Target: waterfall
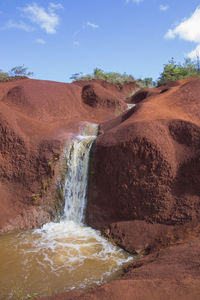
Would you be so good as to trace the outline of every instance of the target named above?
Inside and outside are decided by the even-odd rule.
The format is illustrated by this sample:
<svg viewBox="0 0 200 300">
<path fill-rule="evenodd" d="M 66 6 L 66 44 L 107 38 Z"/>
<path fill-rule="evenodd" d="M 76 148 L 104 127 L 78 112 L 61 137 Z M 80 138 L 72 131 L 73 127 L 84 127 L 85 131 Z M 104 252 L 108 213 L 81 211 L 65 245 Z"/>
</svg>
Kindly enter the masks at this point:
<svg viewBox="0 0 200 300">
<path fill-rule="evenodd" d="M 64 188 L 64 197 L 65 201 L 64 214 L 64 219 L 67 221 L 73 221 L 79 224 L 83 223 L 84 219 L 84 214 L 86 203 L 86 197 L 88 176 L 89 156 L 91 147 L 96 137 L 97 133 L 98 126 L 95 124 L 87 124 L 84 128 L 84 132 L 80 135 L 73 137 L 69 144 L 67 146 L 65 155 L 67 163 L 67 176 Z M 88 133 L 93 135 L 87 135 Z"/>
<path fill-rule="evenodd" d="M 115 277 L 119 272 L 124 264 L 131 261 L 132 257 L 111 243 L 102 236 L 100 232 L 84 225 L 84 212 L 86 204 L 86 195 L 88 174 L 89 156 L 92 144 L 96 137 L 98 126 L 94 124 L 90 124 L 86 123 L 80 135 L 72 137 L 68 142 L 65 150 L 63 154 L 67 165 L 66 170 L 65 184 L 63 190 L 65 200 L 64 217 L 61 221 L 57 223 L 53 222 L 45 224 L 40 229 L 2 236 L 0 240 L 0 294 L 5 299 L 18 299 L 15 294 L 19 296 L 19 292 L 26 287 L 27 289 L 26 295 L 37 292 L 39 296 L 46 296 L 64 292 L 71 289 L 78 288 L 83 288 L 101 284 Z M 19 287 L 19 291 L 15 289 Z"/>
</svg>

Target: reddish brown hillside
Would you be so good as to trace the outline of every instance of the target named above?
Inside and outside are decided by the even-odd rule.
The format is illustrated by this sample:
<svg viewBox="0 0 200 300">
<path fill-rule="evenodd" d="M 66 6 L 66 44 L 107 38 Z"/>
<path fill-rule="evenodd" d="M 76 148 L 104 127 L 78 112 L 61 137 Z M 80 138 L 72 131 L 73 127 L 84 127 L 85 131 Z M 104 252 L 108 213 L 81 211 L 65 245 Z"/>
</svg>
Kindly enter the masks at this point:
<svg viewBox="0 0 200 300">
<path fill-rule="evenodd" d="M 148 97 L 142 101 L 138 105 L 114 120 L 101 124 L 101 134 L 97 139 L 93 154 L 88 207 L 88 224 L 99 227 L 105 227 L 114 222 L 136 220 L 144 220 L 148 222 L 155 222 L 163 224 L 172 225 L 199 220 L 200 216 L 200 129 L 200 79 L 181 81 L 178 85 L 171 87 L 165 92 L 154 96 Z"/>
<path fill-rule="evenodd" d="M 88 195 L 87 218 L 89 224 L 104 229 L 105 233 L 121 246 L 129 251 L 147 255 L 127 267 L 124 276 L 100 287 L 84 291 L 74 291 L 58 296 L 43 298 L 55 300 L 74 299 L 136 300 L 166 300 L 170 299 L 195 300 L 200 299 L 200 269 L 199 265 L 200 253 L 200 229 L 199 225 L 200 213 L 200 102 L 200 79 L 180 81 L 160 88 L 139 91 L 132 97 L 131 102 L 138 103 L 135 107 L 110 121 L 101 123 L 100 135 L 93 148 Z"/>
<path fill-rule="evenodd" d="M 98 123 L 112 118 L 124 110 L 126 106 L 122 98 L 114 89 L 110 91 L 98 83 L 93 82 L 93 97 L 98 105 L 94 106 L 88 105 L 87 100 L 83 95 L 82 89 L 90 83 L 86 82 L 81 86 L 77 85 L 46 81 L 25 79 L 15 81 L 0 83 L 0 191 L 0 229 L 5 230 L 28 227 L 34 227 L 55 217 L 56 211 L 53 196 L 48 198 L 48 190 L 51 195 L 51 187 L 54 181 L 55 166 L 60 155 L 69 133 L 77 132 L 83 121 Z"/>
</svg>

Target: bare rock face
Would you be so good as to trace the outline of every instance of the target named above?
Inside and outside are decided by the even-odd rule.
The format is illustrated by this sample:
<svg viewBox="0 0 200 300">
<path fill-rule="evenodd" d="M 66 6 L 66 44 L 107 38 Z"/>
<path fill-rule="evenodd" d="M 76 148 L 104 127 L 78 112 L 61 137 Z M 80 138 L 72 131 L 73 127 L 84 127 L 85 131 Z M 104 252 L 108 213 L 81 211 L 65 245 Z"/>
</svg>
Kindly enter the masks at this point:
<svg viewBox="0 0 200 300">
<path fill-rule="evenodd" d="M 100 131 L 103 133 L 98 137 L 93 150 L 91 165 L 88 201 L 87 219 L 89 224 L 98 227 L 108 228 L 111 223 L 134 220 L 142 220 L 148 223 L 156 223 L 174 226 L 190 222 L 198 221 L 200 217 L 200 128 L 200 79 L 182 81 L 177 85 L 171 87 L 164 93 L 146 99 L 121 116 L 111 121 L 102 123 Z"/>
<path fill-rule="evenodd" d="M 74 84 L 68 84 L 55 82 L 25 79 L 0 83 L 0 191 L 0 231 L 4 231 L 27 228 L 39 227 L 44 223 L 56 218 L 60 204 L 57 198 L 56 189 L 58 183 L 59 167 L 59 163 L 63 147 L 64 147 L 68 138 L 70 133 L 78 133 L 84 121 L 98 123 L 113 117 L 125 110 L 124 95 L 112 86 L 112 92 L 109 91 L 109 86 L 105 85 L 105 87 L 94 82 L 92 89 L 97 98 L 100 99 L 98 105 L 88 105 L 90 100 L 88 95 L 82 96 L 82 89 L 90 83 L 85 81 L 81 86 Z"/>
</svg>

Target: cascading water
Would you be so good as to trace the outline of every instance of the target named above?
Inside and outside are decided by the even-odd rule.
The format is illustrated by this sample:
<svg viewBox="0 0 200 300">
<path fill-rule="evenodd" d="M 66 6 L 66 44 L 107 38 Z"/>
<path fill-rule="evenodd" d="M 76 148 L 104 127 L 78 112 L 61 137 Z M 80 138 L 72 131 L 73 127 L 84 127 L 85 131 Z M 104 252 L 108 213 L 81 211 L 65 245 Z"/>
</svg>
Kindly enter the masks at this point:
<svg viewBox="0 0 200 300">
<path fill-rule="evenodd" d="M 71 220 L 77 223 L 82 223 L 84 220 L 84 212 L 86 201 L 87 178 L 88 172 L 89 153 L 93 142 L 96 137 L 98 126 L 93 124 L 91 128 L 93 128 L 94 134 L 89 136 L 85 135 L 80 135 L 75 137 L 68 146 L 66 154 L 67 162 L 67 177 L 64 190 L 65 198 L 64 216 L 66 220 Z"/>
<path fill-rule="evenodd" d="M 91 124 L 87 124 L 82 135 L 73 137 L 67 146 L 64 155 L 67 166 L 67 175 L 63 191 L 65 200 L 64 215 L 62 219 L 59 223 L 49 223 L 44 225 L 41 229 L 15 234 L 0 235 L 0 299 L 28 299 L 27 296 L 36 295 L 52 295 L 76 288 L 90 287 L 104 282 L 116 277 L 119 273 L 123 264 L 129 262 L 133 258 L 121 249 L 120 249 L 101 236 L 100 232 L 83 225 L 86 200 L 87 179 L 88 171 L 89 153 L 97 131 L 97 125 Z"/>
<path fill-rule="evenodd" d="M 127 104 L 127 110 L 131 109 L 133 107 L 137 105 L 135 104 Z"/>
</svg>

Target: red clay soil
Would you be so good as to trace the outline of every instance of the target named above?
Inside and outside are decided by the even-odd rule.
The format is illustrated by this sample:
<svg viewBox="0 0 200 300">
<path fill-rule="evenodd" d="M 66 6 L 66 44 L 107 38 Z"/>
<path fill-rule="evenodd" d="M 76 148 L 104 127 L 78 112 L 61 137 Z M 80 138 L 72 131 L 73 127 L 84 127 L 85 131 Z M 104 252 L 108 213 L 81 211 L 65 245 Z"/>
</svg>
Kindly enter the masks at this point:
<svg viewBox="0 0 200 300">
<path fill-rule="evenodd" d="M 200 216 L 200 131 L 200 79 L 179 82 L 179 85 L 172 87 L 166 92 L 143 100 L 133 108 L 115 119 L 101 124 L 100 134 L 93 149 L 89 184 L 87 220 L 90 225 L 106 229 L 112 223 L 134 220 L 143 220 L 149 223 L 158 223 L 168 225 L 184 224 L 192 221 L 199 220 Z"/>
<path fill-rule="evenodd" d="M 71 84 L 65 84 L 32 80 L 27 80 L 0 84 L 1 155 L 0 159 L 1 165 L 0 222 L 3 230 L 38 226 L 55 216 L 55 206 L 47 195 L 56 176 L 56 165 L 69 132 L 78 132 L 82 121 L 101 122 L 100 134 L 93 148 L 89 178 L 87 217 L 88 224 L 104 230 L 105 234 L 116 241 L 120 246 L 133 253 L 149 254 L 126 268 L 124 276 L 100 287 L 86 291 L 74 291 L 53 297 L 42 298 L 54 300 L 74 299 L 95 300 L 99 299 L 152 300 L 200 300 L 200 227 L 199 223 L 200 193 L 200 79 L 180 81 L 171 85 L 152 90 L 156 95 L 148 94 L 132 109 L 113 119 L 120 106 L 123 111 L 125 95 L 110 84 L 105 88 L 101 82 L 91 82 Z"/>
<path fill-rule="evenodd" d="M 118 97 L 124 96 L 124 100 L 133 92 L 138 90 L 138 84 L 137 86 L 136 82 L 131 82 L 123 84 L 113 84 L 103 80 L 101 80 L 97 79 L 99 80 L 81 81 L 77 81 L 73 83 L 75 84 L 82 87 L 89 84 L 92 85 L 93 83 L 97 84 L 102 87 L 109 91 L 114 93 L 116 96 L 118 93 Z"/>
<path fill-rule="evenodd" d="M 133 104 L 137 104 L 147 98 L 161 94 L 162 94 L 170 90 L 170 88 L 174 87 L 179 85 L 180 82 L 178 81 L 174 81 L 176 82 L 171 82 L 162 86 L 161 86 L 157 88 L 151 88 L 139 89 L 139 91 L 135 90 L 136 91 L 133 95 L 133 96 L 127 98 L 126 101 L 128 103 Z"/>
<path fill-rule="evenodd" d="M 97 82 L 92 82 L 93 97 L 98 105 L 88 105 L 83 96 L 83 90 L 85 86 L 92 83 L 85 82 L 82 86 L 74 84 L 69 84 L 54 82 L 26 79 L 7 82 L 0 83 L 0 192 L 0 230 L 3 231 L 17 229 L 37 227 L 46 222 L 51 220 L 56 217 L 58 206 L 53 198 L 51 189 L 56 178 L 55 174 L 57 165 L 63 148 L 70 133 L 77 133 L 84 122 L 87 121 L 97 123 L 113 118 L 125 109 L 124 96 L 113 90 L 109 91 Z"/>
<path fill-rule="evenodd" d="M 98 288 L 86 291 L 74 291 L 66 294 L 51 298 L 52 300 L 73 299 L 95 299 L 158 300 L 179 299 L 195 300 L 200 299 L 200 231 L 199 223 L 200 215 L 200 90 L 200 79 L 178 81 L 171 85 L 148 91 L 147 96 L 139 100 L 136 106 L 115 119 L 101 124 L 100 132 L 92 151 L 88 193 L 87 218 L 88 224 L 97 228 L 103 229 L 106 235 L 114 240 L 122 247 L 132 253 L 149 254 L 127 268 L 124 276 L 119 280 L 112 281 Z"/>
</svg>

